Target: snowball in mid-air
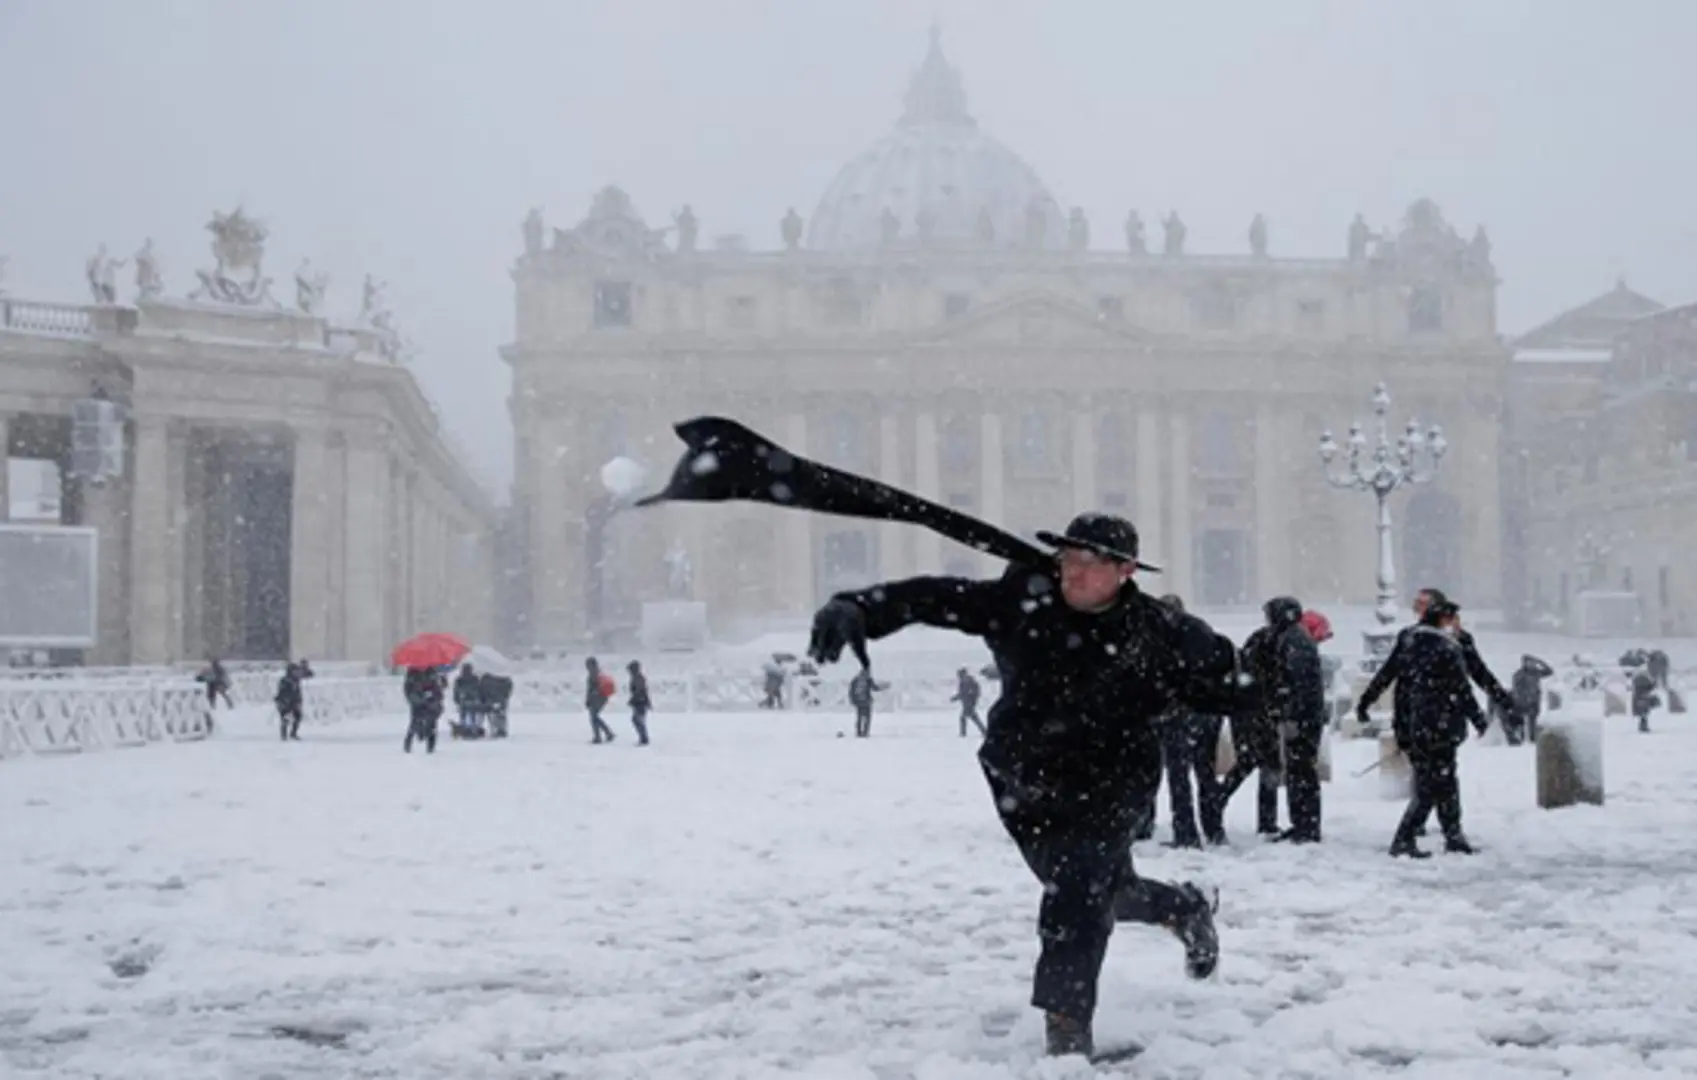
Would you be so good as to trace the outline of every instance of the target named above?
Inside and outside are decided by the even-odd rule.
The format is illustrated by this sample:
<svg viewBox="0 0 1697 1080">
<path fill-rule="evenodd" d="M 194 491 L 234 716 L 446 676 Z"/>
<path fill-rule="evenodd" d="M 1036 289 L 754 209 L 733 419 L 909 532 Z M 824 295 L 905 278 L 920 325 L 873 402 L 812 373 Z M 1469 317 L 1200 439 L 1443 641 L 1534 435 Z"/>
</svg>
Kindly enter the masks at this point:
<svg viewBox="0 0 1697 1080">
<path fill-rule="evenodd" d="M 602 466 L 600 477 L 603 487 L 613 496 L 624 498 L 634 495 L 641 487 L 646 477 L 646 469 L 639 463 L 627 457 L 620 456 L 612 459 Z"/>
</svg>

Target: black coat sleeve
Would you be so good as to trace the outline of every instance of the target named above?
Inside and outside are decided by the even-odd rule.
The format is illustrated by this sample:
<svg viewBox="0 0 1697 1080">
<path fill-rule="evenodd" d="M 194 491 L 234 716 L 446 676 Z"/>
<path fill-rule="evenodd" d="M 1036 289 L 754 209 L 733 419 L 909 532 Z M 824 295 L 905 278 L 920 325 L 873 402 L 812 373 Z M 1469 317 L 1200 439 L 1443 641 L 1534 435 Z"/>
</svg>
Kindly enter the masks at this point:
<svg viewBox="0 0 1697 1080">
<path fill-rule="evenodd" d="M 1230 715 L 1242 708 L 1244 691 L 1237 681 L 1236 648 L 1229 639 L 1219 634 L 1203 620 L 1193 615 L 1173 612 L 1167 632 L 1174 664 L 1174 697 L 1176 702 L 1195 712 L 1211 715 Z"/>
<path fill-rule="evenodd" d="M 1405 643 L 1405 634 L 1399 634 L 1390 653 L 1357 699 L 1357 711 L 1364 711 L 1369 709 L 1401 674 L 1406 656 Z"/>
<path fill-rule="evenodd" d="M 1013 570 L 999 580 L 973 580 L 960 578 L 925 576 L 881 584 L 862 590 L 840 594 L 836 597 L 855 603 L 865 614 L 867 639 L 876 640 L 915 624 L 951 629 L 982 638 L 991 634 L 1012 618 L 1009 600 L 1020 572 Z"/>
<path fill-rule="evenodd" d="M 1323 674 L 1318 647 L 1302 630 L 1284 634 L 1280 642 L 1283 671 L 1287 686 L 1282 719 L 1308 727 L 1323 726 L 1326 718 Z"/>
<path fill-rule="evenodd" d="M 1471 635 L 1464 632 L 1459 637 L 1467 673 L 1472 682 L 1485 691 L 1493 706 L 1509 714 L 1517 712 L 1513 698 L 1498 681 L 1483 660 Z"/>
</svg>

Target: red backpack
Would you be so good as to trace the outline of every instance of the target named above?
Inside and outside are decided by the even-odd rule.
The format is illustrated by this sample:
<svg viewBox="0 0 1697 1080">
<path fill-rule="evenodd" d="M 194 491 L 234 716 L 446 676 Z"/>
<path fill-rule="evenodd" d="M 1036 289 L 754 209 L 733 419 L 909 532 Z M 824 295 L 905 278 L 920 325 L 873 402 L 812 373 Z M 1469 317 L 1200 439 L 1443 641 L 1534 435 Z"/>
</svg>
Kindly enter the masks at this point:
<svg viewBox="0 0 1697 1080">
<path fill-rule="evenodd" d="M 602 697 L 610 699 L 616 694 L 616 685 L 614 679 L 607 672 L 600 672 L 597 676 L 597 689 Z"/>
</svg>

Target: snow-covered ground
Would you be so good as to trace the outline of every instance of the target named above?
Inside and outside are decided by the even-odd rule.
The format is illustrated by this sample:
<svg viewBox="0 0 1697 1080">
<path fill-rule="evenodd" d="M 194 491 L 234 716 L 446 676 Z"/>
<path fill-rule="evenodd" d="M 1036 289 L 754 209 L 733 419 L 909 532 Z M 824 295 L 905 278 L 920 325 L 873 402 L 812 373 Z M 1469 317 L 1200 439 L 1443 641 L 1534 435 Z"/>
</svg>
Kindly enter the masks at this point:
<svg viewBox="0 0 1697 1080">
<path fill-rule="evenodd" d="M 400 718 L 308 731 L 304 743 L 279 746 L 264 715 L 243 710 L 210 742 L 0 764 L 0 1076 L 63 1078 L 445 1078 L 1042 1077 L 1089 1075 L 1083 1063 L 1040 1060 L 1041 1020 L 1026 1004 L 1039 890 L 999 829 L 966 741 L 944 714 L 879 718 L 872 740 L 838 739 L 839 718 L 782 714 L 653 717 L 656 745 L 638 750 L 621 716 L 617 744 L 591 747 L 582 717 L 515 717 L 515 739 L 402 756 Z M 1139 844 L 1138 865 L 1150 875 L 1207 879 L 1222 887 L 1223 964 L 1210 982 L 1186 981 L 1178 943 L 1159 930 L 1121 928 L 1106 965 L 1098 1039 L 1148 1045 L 1123 1072 L 1140 1077 L 1590 1077 L 1697 1076 L 1697 722 L 1666 716 L 1648 737 L 1618 718 L 1607 729 L 1608 805 L 1549 813 L 1534 808 L 1530 749 L 1469 744 L 1462 760 L 1469 829 L 1484 854 L 1408 863 L 1383 854 L 1399 805 L 1380 800 L 1368 744 L 1339 744 L 1322 847 L 1258 844 L 1247 793 L 1233 811 L 1234 848 L 1198 854 Z"/>
</svg>

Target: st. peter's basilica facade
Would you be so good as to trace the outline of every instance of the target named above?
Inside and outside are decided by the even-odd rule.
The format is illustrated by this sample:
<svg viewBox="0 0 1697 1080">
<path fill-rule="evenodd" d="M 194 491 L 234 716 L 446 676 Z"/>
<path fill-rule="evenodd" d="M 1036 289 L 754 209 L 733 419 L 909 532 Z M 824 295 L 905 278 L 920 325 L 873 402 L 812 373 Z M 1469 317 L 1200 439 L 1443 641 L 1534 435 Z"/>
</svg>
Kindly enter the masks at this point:
<svg viewBox="0 0 1697 1080">
<path fill-rule="evenodd" d="M 1396 546 L 1403 581 L 1446 585 L 1477 606 L 1500 601 L 1499 429 L 1509 352 L 1496 333 L 1496 278 L 1483 232 L 1464 240 L 1429 201 L 1415 201 L 1395 231 L 1340 224 L 1337 258 L 1287 258 L 1268 252 L 1266 224 L 1253 220 L 1241 255 L 1192 253 L 1176 213 L 1145 222 L 1132 212 L 1107 245 L 1080 211 L 1062 209 L 1029 165 L 977 126 L 958 77 L 934 39 L 892 131 L 843 167 L 806 220 L 792 209 L 780 219 L 778 250 L 753 250 L 732 236 L 701 244 L 691 208 L 656 229 L 617 187 L 604 188 L 575 227 L 548 230 L 533 212 L 516 267 L 516 340 L 502 351 L 514 371 L 515 516 L 531 642 L 560 645 L 635 626 L 642 602 L 689 588 L 722 634 L 809 611 L 830 592 L 879 578 L 931 572 L 989 573 L 985 558 L 918 530 L 739 504 L 621 512 L 600 479 L 606 462 L 629 456 L 661 479 L 681 448 L 669 425 L 704 412 L 734 416 L 809 457 L 877 476 L 1023 533 L 1060 526 L 1081 507 L 1123 512 L 1138 524 L 1146 556 L 1166 567 L 1155 588 L 1211 609 L 1245 606 L 1285 591 L 1315 602 L 1371 603 L 1374 588 L 1373 499 L 1328 488 L 1314 450 L 1321 431 L 1365 419 L 1374 384 L 1390 383 L 1395 430 L 1410 416 L 1443 424 L 1451 452 L 1435 483 L 1398 498 Z M 694 572 L 684 585 L 666 567 L 683 552 Z"/>
</svg>

